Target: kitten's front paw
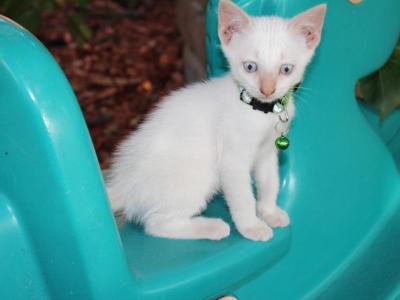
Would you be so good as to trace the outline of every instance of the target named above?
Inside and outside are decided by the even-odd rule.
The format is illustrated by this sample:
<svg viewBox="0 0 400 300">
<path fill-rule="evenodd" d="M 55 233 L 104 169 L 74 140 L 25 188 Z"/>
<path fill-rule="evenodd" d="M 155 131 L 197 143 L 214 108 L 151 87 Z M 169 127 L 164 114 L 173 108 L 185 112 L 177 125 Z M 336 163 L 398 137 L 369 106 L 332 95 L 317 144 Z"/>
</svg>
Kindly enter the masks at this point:
<svg viewBox="0 0 400 300">
<path fill-rule="evenodd" d="M 245 228 L 238 228 L 239 232 L 245 237 L 248 239 L 255 241 L 266 241 L 272 238 L 273 236 L 273 232 L 271 228 L 262 221 L 258 219 L 256 221 L 254 225 L 243 227 Z"/>
<path fill-rule="evenodd" d="M 208 232 L 209 238 L 209 239 L 214 240 L 220 240 L 227 237 L 230 233 L 230 229 L 229 225 L 222 220 L 220 219 L 213 219 L 212 222 L 213 222 L 213 226 L 210 229 L 209 234 Z"/>
<path fill-rule="evenodd" d="M 258 208 L 258 215 L 269 224 L 272 228 L 281 227 L 285 227 L 289 225 L 290 224 L 290 220 L 288 215 L 285 211 L 278 207 L 277 207 L 273 210 L 268 210 L 260 208 Z"/>
</svg>

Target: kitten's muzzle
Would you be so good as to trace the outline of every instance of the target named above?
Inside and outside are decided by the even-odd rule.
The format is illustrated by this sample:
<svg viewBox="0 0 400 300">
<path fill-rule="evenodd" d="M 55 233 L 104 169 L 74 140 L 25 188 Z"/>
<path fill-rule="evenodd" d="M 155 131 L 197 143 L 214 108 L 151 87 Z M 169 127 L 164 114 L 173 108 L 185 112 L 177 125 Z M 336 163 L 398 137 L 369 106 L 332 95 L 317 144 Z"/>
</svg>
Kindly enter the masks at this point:
<svg viewBox="0 0 400 300">
<path fill-rule="evenodd" d="M 274 85 L 273 87 L 269 87 L 267 88 L 261 87 L 260 92 L 267 97 L 273 96 L 272 95 L 275 93 L 276 89 Z"/>
<path fill-rule="evenodd" d="M 276 76 L 268 74 L 266 74 L 261 77 L 260 86 L 260 92 L 267 97 L 268 97 L 272 96 L 275 92 L 276 90 L 276 86 L 277 80 Z"/>
</svg>

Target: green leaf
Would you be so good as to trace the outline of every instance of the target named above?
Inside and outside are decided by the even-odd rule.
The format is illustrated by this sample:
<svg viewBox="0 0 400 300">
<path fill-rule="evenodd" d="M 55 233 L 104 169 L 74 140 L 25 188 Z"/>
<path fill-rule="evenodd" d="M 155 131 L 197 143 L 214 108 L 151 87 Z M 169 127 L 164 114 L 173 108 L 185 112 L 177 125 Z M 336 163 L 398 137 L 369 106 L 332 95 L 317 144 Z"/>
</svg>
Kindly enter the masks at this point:
<svg viewBox="0 0 400 300">
<path fill-rule="evenodd" d="M 360 80 L 360 86 L 362 98 L 369 104 L 377 109 L 382 119 L 395 109 L 400 107 L 400 41 L 399 41 L 392 55 L 383 67 L 375 72 L 365 77 Z"/>
<path fill-rule="evenodd" d="M 90 28 L 86 23 L 83 17 L 80 13 L 76 12 L 72 12 L 68 14 L 68 16 L 67 25 L 75 41 L 77 41 L 79 45 L 83 45 L 85 43 L 91 38 L 92 34 L 92 32 Z"/>
</svg>

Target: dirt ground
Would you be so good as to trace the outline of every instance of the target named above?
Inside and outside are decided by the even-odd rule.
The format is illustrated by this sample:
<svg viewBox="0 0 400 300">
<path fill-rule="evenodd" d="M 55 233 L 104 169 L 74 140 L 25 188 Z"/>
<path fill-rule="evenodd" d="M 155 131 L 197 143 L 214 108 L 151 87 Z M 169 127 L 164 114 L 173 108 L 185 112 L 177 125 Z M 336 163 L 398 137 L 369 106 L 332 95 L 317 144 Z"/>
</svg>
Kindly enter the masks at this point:
<svg viewBox="0 0 400 300">
<path fill-rule="evenodd" d="M 120 140 L 130 132 L 135 129 L 143 118 L 162 96 L 183 85 L 182 42 L 176 25 L 175 4 L 170 0 L 141 0 L 136 8 L 127 8 L 115 1 L 93 0 L 89 6 L 89 12 L 86 19 L 94 34 L 89 42 L 80 46 L 74 41 L 66 26 L 64 15 L 58 11 L 46 14 L 38 37 L 48 48 L 62 67 L 72 86 L 78 99 L 87 123 L 101 165 L 104 169 L 109 165 L 110 155 Z"/>
</svg>

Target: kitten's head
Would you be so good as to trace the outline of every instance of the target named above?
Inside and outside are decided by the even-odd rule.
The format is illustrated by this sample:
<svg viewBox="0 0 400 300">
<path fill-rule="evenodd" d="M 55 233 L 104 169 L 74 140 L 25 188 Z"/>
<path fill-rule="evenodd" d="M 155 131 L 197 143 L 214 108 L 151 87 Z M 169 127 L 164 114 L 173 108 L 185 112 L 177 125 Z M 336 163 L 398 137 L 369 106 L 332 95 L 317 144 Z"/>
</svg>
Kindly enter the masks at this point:
<svg viewBox="0 0 400 300">
<path fill-rule="evenodd" d="M 285 19 L 278 17 L 251 17 L 229 0 L 220 0 L 218 19 L 218 31 L 223 51 L 230 65 L 233 76 L 252 96 L 266 102 L 270 102 L 285 95 L 289 89 L 301 81 L 306 67 L 313 55 L 315 50 L 319 43 L 326 10 L 326 4 L 318 5 L 290 19 Z"/>
</svg>

